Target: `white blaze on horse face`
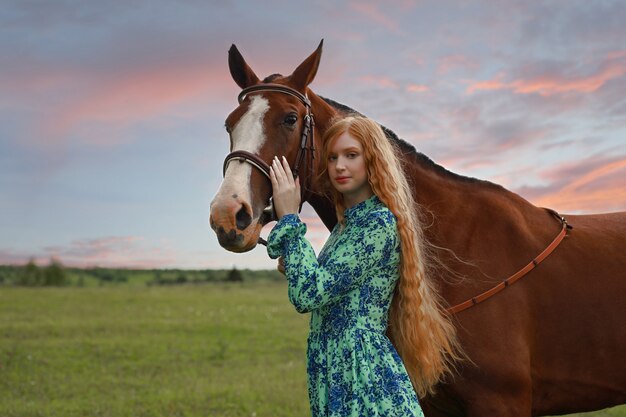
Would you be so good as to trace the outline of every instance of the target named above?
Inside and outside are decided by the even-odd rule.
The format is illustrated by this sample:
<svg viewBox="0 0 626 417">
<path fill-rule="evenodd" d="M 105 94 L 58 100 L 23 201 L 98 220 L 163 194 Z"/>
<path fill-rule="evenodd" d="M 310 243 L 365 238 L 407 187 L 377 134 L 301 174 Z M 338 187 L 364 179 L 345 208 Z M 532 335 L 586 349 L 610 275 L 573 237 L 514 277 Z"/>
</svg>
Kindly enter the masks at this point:
<svg viewBox="0 0 626 417">
<path fill-rule="evenodd" d="M 236 124 L 233 129 L 231 134 L 232 146 L 232 151 L 239 150 L 245 150 L 256 155 L 266 141 L 266 137 L 263 127 L 263 122 L 264 116 L 269 109 L 269 104 L 268 100 L 260 95 L 256 94 L 250 97 L 250 103 L 247 111 Z M 237 194 L 238 198 L 250 202 L 251 200 L 251 193 L 250 178 L 253 167 L 248 163 L 243 163 L 236 160 L 231 160 L 225 173 L 224 180 L 217 195 L 232 195 Z"/>
<path fill-rule="evenodd" d="M 243 115 L 233 128 L 231 137 L 232 137 L 233 148 L 232 151 L 239 150 L 244 150 L 255 154 L 265 142 L 265 135 L 263 129 L 263 119 L 265 114 L 269 108 L 269 104 L 268 100 L 260 95 L 253 95 L 247 112 Z"/>
</svg>

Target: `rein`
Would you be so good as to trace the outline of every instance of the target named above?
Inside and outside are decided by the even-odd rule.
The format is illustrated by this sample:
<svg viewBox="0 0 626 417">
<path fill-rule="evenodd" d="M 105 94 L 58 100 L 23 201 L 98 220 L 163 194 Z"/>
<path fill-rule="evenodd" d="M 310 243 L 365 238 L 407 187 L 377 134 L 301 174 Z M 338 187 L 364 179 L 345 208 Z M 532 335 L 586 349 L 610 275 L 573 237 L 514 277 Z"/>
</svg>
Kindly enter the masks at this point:
<svg viewBox="0 0 626 417">
<path fill-rule="evenodd" d="M 497 285 L 486 291 L 461 303 L 447 309 L 445 313 L 452 315 L 472 307 L 484 301 L 510 286 L 522 278 L 538 265 L 556 249 L 565 237 L 568 229 L 573 229 L 573 226 L 569 225 L 564 217 L 560 216 L 555 210 L 545 208 L 562 223 L 562 229 L 553 241 L 536 257 L 529 263 L 521 269 Z"/>
<path fill-rule="evenodd" d="M 310 171 L 309 181 L 312 181 L 313 175 L 313 168 L 315 155 L 314 140 L 314 130 L 315 124 L 311 108 L 311 103 L 307 96 L 294 89 L 283 85 L 267 83 L 248 87 L 242 90 L 238 96 L 238 102 L 242 103 L 248 95 L 262 91 L 278 92 L 296 97 L 305 105 L 306 113 L 298 151 L 296 158 L 295 163 L 291 169 L 295 178 L 300 174 L 300 170 L 308 150 L 310 155 L 308 166 Z M 241 150 L 237 150 L 228 154 L 224 160 L 223 169 L 223 175 L 224 177 L 228 166 L 233 160 L 237 160 L 241 163 L 247 162 L 257 169 L 270 181 L 270 166 L 258 156 L 247 151 Z M 268 205 L 263 211 L 264 215 L 271 221 L 276 220 L 276 215 L 274 210 L 272 197 L 270 195 Z M 301 197 L 299 211 L 306 200 L 305 195 L 308 191 L 309 197 L 313 191 L 304 182 L 301 186 Z M 266 241 L 259 237 L 259 243 L 266 245 Z"/>
</svg>

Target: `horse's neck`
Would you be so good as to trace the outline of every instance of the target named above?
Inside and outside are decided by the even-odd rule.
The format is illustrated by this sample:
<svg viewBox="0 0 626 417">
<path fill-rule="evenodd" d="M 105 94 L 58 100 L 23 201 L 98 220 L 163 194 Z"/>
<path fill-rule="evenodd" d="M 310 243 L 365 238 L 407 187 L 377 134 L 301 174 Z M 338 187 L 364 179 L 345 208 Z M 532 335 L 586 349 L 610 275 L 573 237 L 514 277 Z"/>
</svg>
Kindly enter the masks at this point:
<svg viewBox="0 0 626 417">
<path fill-rule="evenodd" d="M 539 209 L 517 195 L 499 186 L 482 181 L 462 178 L 437 167 L 431 162 L 426 161 L 413 151 L 407 151 L 404 168 L 411 181 L 417 201 L 425 210 L 426 235 L 435 245 L 453 250 L 456 254 L 465 259 L 476 259 L 486 256 L 495 246 L 511 244 L 511 239 L 520 240 L 522 247 L 528 234 L 536 233 L 542 238 L 552 233 L 553 220 Z M 333 107 L 309 89 L 308 94 L 311 100 L 316 124 L 315 142 L 316 154 L 314 171 L 316 175 L 320 172 L 320 163 L 322 146 L 321 138 L 333 119 L 351 110 Z M 320 217 L 327 228 L 332 229 L 337 220 L 332 202 L 317 193 L 308 201 Z M 476 246 L 477 240 L 489 241 Z M 314 182 L 313 187 L 315 192 L 320 193 Z M 527 225 L 532 222 L 532 231 Z"/>
<path fill-rule="evenodd" d="M 312 105 L 312 111 L 315 122 L 314 144 L 315 152 L 315 158 L 313 159 L 314 167 L 313 171 L 315 176 L 319 175 L 321 169 L 320 164 L 321 161 L 322 147 L 321 139 L 324 133 L 330 126 L 334 118 L 340 114 L 339 110 L 334 108 L 310 90 L 307 93 Z M 335 226 L 337 220 L 333 203 L 324 196 L 318 186 L 317 181 L 313 181 L 311 185 L 313 193 L 308 202 L 314 209 L 319 216 L 326 227 L 330 230 Z"/>
<path fill-rule="evenodd" d="M 317 95 L 310 90 L 309 89 L 307 94 L 312 104 L 312 111 L 315 119 L 317 135 L 315 144 L 318 149 L 318 153 L 321 152 L 321 138 L 324 133 L 330 126 L 335 118 L 342 113 L 340 110 L 333 107 Z"/>
<path fill-rule="evenodd" d="M 494 259 L 512 259 L 513 263 L 523 265 L 537 255 L 551 240 L 558 231 L 559 225 L 546 211 L 531 204 L 519 196 L 495 184 L 458 176 L 416 156 L 409 156 L 404 169 L 411 179 L 416 201 L 422 208 L 426 238 L 438 247 L 449 249 L 458 257 L 479 267 L 483 273 L 495 277 L 514 272 L 504 270 Z M 448 251 L 443 250 L 439 254 L 446 262 L 455 263 L 454 256 Z M 476 273 L 475 268 L 471 271 L 461 265 L 463 273 Z"/>
</svg>

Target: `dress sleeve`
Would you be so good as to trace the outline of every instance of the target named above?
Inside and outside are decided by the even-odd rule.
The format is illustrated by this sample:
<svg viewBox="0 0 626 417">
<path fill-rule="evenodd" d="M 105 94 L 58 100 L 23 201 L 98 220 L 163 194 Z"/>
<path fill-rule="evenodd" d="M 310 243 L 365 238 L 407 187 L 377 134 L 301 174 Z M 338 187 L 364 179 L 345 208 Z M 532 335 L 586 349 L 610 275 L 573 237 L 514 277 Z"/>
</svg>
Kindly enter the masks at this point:
<svg viewBox="0 0 626 417">
<path fill-rule="evenodd" d="M 362 283 L 364 279 L 381 268 L 386 267 L 394 251 L 398 250 L 398 240 L 395 217 L 390 211 L 377 211 L 370 214 L 365 221 L 351 228 L 349 245 L 336 246 L 323 265 L 319 264 L 312 246 L 304 236 L 307 227 L 296 214 L 285 215 L 277 223 L 268 236 L 268 253 L 271 258 L 284 257 L 285 270 L 288 282 L 288 293 L 290 301 L 299 313 L 306 313 L 333 302 Z"/>
</svg>

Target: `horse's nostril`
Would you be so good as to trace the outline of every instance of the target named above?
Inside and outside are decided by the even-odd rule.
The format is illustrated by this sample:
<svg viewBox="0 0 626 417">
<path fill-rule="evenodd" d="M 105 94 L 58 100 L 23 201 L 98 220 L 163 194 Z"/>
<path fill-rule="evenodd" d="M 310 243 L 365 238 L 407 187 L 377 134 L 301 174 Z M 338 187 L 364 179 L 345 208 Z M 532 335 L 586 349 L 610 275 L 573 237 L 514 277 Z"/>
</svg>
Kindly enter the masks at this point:
<svg viewBox="0 0 626 417">
<path fill-rule="evenodd" d="M 236 217 L 236 225 L 239 230 L 243 230 L 247 228 L 251 223 L 252 217 L 251 219 L 251 215 L 247 212 L 246 207 L 245 205 L 242 205 L 241 209 L 237 212 Z"/>
</svg>

